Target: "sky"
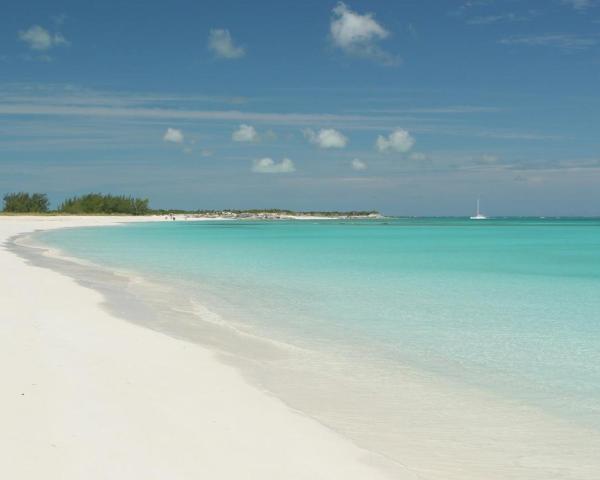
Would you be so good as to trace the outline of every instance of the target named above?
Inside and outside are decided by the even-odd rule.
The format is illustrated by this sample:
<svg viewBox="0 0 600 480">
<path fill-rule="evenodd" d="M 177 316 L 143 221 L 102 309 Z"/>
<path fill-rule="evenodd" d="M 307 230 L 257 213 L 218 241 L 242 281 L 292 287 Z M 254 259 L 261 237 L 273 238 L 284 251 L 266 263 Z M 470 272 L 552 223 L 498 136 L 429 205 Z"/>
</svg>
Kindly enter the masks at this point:
<svg viewBox="0 0 600 480">
<path fill-rule="evenodd" d="M 319 1 L 148 0 L 140 1 L 24 0 L 4 5 L 0 17 L 0 194 L 15 191 L 46 191 L 54 206 L 71 195 L 95 191 L 148 197 L 155 208 L 219 209 L 230 208 L 285 208 L 301 210 L 375 210 L 394 215 L 470 215 L 478 197 L 487 215 L 600 215 L 600 0 L 423 0 Z"/>
</svg>

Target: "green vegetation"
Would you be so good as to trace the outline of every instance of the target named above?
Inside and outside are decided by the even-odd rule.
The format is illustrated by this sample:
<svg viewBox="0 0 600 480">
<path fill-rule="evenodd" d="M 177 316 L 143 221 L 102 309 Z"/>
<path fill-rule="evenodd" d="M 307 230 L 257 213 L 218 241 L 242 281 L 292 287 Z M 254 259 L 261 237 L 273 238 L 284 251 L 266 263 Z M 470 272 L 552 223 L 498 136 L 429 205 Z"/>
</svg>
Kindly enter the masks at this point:
<svg viewBox="0 0 600 480">
<path fill-rule="evenodd" d="M 93 193 L 77 197 L 73 197 L 66 200 L 59 206 L 58 211 L 62 213 L 77 214 L 118 214 L 143 215 L 151 213 L 148 205 L 150 200 L 124 196 L 108 195 Z"/>
<path fill-rule="evenodd" d="M 3 213 L 12 214 L 32 213 L 94 215 L 109 215 L 113 214 L 134 215 L 160 215 L 183 214 L 213 217 L 223 216 L 230 218 L 278 218 L 278 216 L 295 215 L 326 217 L 359 217 L 379 214 L 377 211 L 296 211 L 284 209 L 256 209 L 240 210 L 236 209 L 214 210 L 153 209 L 149 208 L 149 200 L 130 196 L 94 193 L 68 198 L 55 210 L 49 212 L 49 202 L 46 194 L 21 192 L 7 194 L 3 197 L 4 203 Z"/>
<path fill-rule="evenodd" d="M 48 212 L 49 202 L 46 194 L 40 193 L 35 193 L 31 194 L 23 192 L 14 193 L 6 194 L 3 198 L 4 205 L 3 206 L 3 211 L 10 213 L 43 213 Z"/>
</svg>

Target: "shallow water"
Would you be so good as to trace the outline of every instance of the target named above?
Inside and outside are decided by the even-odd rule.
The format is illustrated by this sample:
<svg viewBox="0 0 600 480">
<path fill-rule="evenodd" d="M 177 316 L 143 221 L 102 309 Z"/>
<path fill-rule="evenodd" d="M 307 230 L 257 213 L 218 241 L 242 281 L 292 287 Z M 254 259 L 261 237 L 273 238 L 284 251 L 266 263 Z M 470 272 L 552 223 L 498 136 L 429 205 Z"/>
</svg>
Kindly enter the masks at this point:
<svg viewBox="0 0 600 480">
<path fill-rule="evenodd" d="M 244 342 L 213 341 L 250 377 L 291 404 L 355 439 L 358 443 L 424 471 L 432 461 L 424 452 L 436 451 L 441 463 L 428 474 L 431 478 L 492 477 L 484 464 L 494 462 L 495 472 L 509 478 L 593 478 L 600 431 L 600 220 L 508 219 L 480 222 L 451 219 L 399 219 L 395 220 L 263 222 L 251 221 L 203 222 L 171 222 L 48 231 L 36 235 L 37 240 L 69 254 L 107 267 L 139 274 L 154 286 L 147 298 L 160 303 L 160 311 L 177 310 L 177 316 L 161 315 L 163 323 L 185 320 L 190 328 L 177 330 L 179 336 L 209 337 L 206 330 L 193 329 L 207 323 L 233 327 L 235 332 L 276 341 L 282 355 L 253 342 L 253 354 L 240 355 Z M 481 444 L 488 444 L 487 455 L 481 454 Z M 553 436 L 552 444 L 543 444 L 548 434 Z M 562 460 L 556 455 L 574 450 Z"/>
</svg>

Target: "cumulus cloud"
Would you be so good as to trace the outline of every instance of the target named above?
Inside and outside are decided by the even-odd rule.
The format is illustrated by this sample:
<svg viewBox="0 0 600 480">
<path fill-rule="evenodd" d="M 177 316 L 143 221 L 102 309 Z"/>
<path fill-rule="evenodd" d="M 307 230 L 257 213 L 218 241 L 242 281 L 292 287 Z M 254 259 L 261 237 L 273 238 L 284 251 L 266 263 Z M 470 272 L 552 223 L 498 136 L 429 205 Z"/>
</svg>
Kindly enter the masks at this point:
<svg viewBox="0 0 600 480">
<path fill-rule="evenodd" d="M 308 140 L 313 144 L 321 148 L 344 148 L 348 142 L 348 138 L 338 131 L 334 129 L 320 129 L 317 133 L 311 129 L 306 129 L 303 133 Z"/>
<path fill-rule="evenodd" d="M 373 59 L 388 65 L 394 65 L 399 63 L 399 59 L 386 52 L 379 47 L 378 42 L 388 37 L 390 34 L 382 25 L 375 20 L 373 13 L 360 14 L 349 9 L 345 3 L 340 2 L 332 9 L 333 15 L 330 26 L 330 34 L 333 44 L 348 54 Z"/>
<path fill-rule="evenodd" d="M 211 29 L 209 34 L 208 47 L 216 56 L 228 59 L 236 59 L 245 55 L 245 48 L 238 46 L 236 46 L 229 31 L 225 29 Z"/>
<path fill-rule="evenodd" d="M 252 126 L 244 124 L 241 124 L 237 130 L 232 133 L 232 140 L 236 142 L 253 142 L 258 140 L 258 134 L 255 128 Z"/>
<path fill-rule="evenodd" d="M 403 129 L 396 129 L 387 137 L 380 135 L 378 137 L 375 145 L 377 150 L 381 152 L 393 151 L 405 153 L 411 150 L 415 143 L 415 139 L 411 136 L 409 132 Z"/>
<path fill-rule="evenodd" d="M 356 171 L 362 171 L 368 169 L 367 164 L 359 159 L 353 159 L 351 163 L 351 168 Z"/>
<path fill-rule="evenodd" d="M 167 142 L 178 143 L 182 143 L 184 140 L 184 136 L 181 130 L 172 128 L 168 128 L 163 137 L 163 140 Z"/>
<path fill-rule="evenodd" d="M 53 34 L 44 28 L 38 25 L 32 25 L 29 29 L 19 32 L 18 36 L 20 40 L 28 44 L 29 47 L 33 50 L 42 51 L 46 51 L 54 47 L 62 45 L 67 45 L 68 43 L 62 34 L 57 32 Z"/>
<path fill-rule="evenodd" d="M 293 161 L 288 158 L 284 158 L 281 162 L 277 163 L 270 158 L 265 157 L 261 159 L 255 160 L 252 169 L 253 172 L 260 173 L 290 173 L 295 171 L 295 167 Z"/>
</svg>

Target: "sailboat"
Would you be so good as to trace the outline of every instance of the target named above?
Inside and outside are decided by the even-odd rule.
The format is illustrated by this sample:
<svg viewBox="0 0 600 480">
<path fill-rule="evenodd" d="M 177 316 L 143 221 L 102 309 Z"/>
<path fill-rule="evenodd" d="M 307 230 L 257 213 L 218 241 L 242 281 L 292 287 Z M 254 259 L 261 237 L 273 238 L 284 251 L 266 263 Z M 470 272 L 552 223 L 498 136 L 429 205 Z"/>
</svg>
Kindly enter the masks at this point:
<svg viewBox="0 0 600 480">
<path fill-rule="evenodd" d="M 480 212 L 480 200 L 478 197 L 477 202 L 477 212 L 475 216 L 471 216 L 470 219 L 473 220 L 484 220 L 488 218 Z"/>
</svg>

